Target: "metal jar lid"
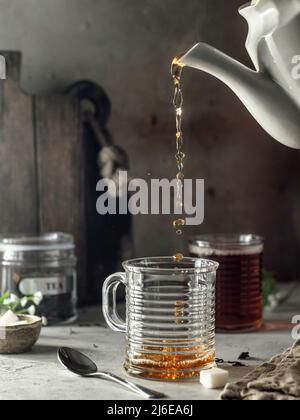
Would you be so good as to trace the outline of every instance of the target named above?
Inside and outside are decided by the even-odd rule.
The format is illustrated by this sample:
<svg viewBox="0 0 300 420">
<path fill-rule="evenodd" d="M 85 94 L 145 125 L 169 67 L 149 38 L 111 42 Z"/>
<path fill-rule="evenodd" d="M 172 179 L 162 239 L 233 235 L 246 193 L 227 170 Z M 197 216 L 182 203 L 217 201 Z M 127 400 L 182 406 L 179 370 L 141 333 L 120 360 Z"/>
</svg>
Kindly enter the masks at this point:
<svg viewBox="0 0 300 420">
<path fill-rule="evenodd" d="M 23 252 L 42 251 L 46 251 L 59 250 L 57 251 L 71 250 L 75 248 L 74 239 L 72 235 L 61 233 L 48 233 L 40 235 L 35 236 L 19 235 L 12 235 L 4 237 L 0 237 L 0 252 L 5 252 L 9 251 L 14 252 Z"/>
<path fill-rule="evenodd" d="M 202 235 L 192 238 L 189 242 L 189 250 L 194 255 L 232 255 L 251 254 L 262 253 L 264 248 L 264 239 L 260 236 L 252 234 L 210 234 L 208 235 Z"/>
</svg>

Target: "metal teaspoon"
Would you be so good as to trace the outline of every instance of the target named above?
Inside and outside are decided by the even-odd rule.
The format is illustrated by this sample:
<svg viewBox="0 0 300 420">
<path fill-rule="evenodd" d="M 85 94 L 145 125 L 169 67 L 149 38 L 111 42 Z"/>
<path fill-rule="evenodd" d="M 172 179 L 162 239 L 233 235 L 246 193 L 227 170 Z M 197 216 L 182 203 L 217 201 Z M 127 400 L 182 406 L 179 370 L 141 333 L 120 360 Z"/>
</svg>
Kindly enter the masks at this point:
<svg viewBox="0 0 300 420">
<path fill-rule="evenodd" d="M 166 395 L 156 391 L 151 390 L 145 387 L 135 384 L 113 374 L 108 372 L 100 371 L 94 362 L 86 356 L 79 352 L 75 350 L 68 348 L 63 347 L 59 349 L 57 354 L 59 362 L 66 368 L 73 373 L 85 377 L 96 377 L 101 378 L 117 383 L 130 390 L 144 397 L 144 398 L 159 399 L 166 398 Z"/>
</svg>

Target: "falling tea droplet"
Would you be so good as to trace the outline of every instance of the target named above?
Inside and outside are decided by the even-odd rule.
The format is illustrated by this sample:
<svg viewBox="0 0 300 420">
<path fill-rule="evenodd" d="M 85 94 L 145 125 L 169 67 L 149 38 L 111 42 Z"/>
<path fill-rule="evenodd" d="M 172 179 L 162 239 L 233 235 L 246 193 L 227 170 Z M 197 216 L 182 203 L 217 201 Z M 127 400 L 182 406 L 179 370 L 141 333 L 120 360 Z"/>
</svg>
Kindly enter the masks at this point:
<svg viewBox="0 0 300 420">
<path fill-rule="evenodd" d="M 178 172 L 176 176 L 177 180 L 182 181 L 184 180 L 185 176 L 182 172 Z"/>
<path fill-rule="evenodd" d="M 178 219 L 173 221 L 173 225 L 174 229 L 179 228 L 185 226 L 186 223 L 184 219 Z"/>
<path fill-rule="evenodd" d="M 179 253 L 178 253 L 174 255 L 173 258 L 174 262 L 180 262 L 182 261 L 184 257 L 183 254 Z"/>
</svg>

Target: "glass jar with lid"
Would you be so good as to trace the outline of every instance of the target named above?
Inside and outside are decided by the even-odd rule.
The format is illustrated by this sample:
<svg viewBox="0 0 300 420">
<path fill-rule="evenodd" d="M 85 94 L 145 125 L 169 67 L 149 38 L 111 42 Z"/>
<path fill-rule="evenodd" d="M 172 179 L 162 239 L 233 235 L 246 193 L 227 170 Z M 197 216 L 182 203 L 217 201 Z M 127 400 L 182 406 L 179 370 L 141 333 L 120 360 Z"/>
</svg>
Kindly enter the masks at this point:
<svg viewBox="0 0 300 420">
<path fill-rule="evenodd" d="M 30 296 L 38 292 L 43 293 L 43 299 L 37 310 L 38 314 L 47 318 L 49 323 L 66 323 L 74 321 L 77 317 L 77 312 L 76 308 L 77 296 L 76 262 L 74 238 L 70 235 L 62 233 L 49 233 L 31 237 L 24 235 L 15 235 L 4 237 L 0 237 L 0 292 L 10 291 L 20 297 Z"/>
</svg>

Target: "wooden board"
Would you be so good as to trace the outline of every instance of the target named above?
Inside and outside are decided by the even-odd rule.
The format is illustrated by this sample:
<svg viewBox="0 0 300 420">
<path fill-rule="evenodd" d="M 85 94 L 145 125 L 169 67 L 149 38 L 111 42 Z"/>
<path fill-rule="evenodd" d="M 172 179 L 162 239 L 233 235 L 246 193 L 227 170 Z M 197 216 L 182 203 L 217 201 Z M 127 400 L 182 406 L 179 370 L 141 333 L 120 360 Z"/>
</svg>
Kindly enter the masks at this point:
<svg viewBox="0 0 300 420">
<path fill-rule="evenodd" d="M 38 186 L 39 231 L 43 232 L 60 231 L 74 234 L 76 245 L 76 251 L 79 262 L 79 279 L 83 278 L 85 273 L 85 232 L 85 213 L 84 180 L 85 170 L 84 151 L 80 120 L 80 112 L 78 102 L 66 96 L 58 95 L 57 96 L 39 97 L 35 98 L 35 107 L 36 147 Z M 82 297 L 85 293 L 85 282 L 81 281 L 79 285 L 79 293 Z"/>
<path fill-rule="evenodd" d="M 0 53 L 6 56 L 7 66 L 7 81 L 0 80 L 0 233 L 32 233 L 37 232 L 38 228 L 37 207 L 37 185 L 34 140 L 34 124 L 32 116 L 33 108 L 33 98 L 24 94 L 19 87 L 19 72 L 21 56 L 16 53 L 12 54 L 4 53 Z"/>
<path fill-rule="evenodd" d="M 0 81 L 0 234 L 24 233 L 31 234 L 46 232 L 60 231 L 73 234 L 75 238 L 79 260 L 78 268 L 79 278 L 78 287 L 81 300 L 85 300 L 88 287 L 86 283 L 86 247 L 85 240 L 86 234 L 85 211 L 85 159 L 79 105 L 77 101 L 65 95 L 60 95 L 37 97 L 27 95 L 20 90 L 19 83 L 19 76 L 21 64 L 21 56 L 17 53 L 0 53 L 6 56 L 8 75 L 7 81 Z"/>
</svg>

